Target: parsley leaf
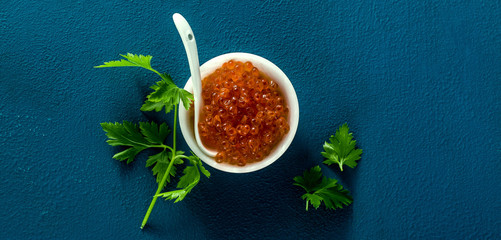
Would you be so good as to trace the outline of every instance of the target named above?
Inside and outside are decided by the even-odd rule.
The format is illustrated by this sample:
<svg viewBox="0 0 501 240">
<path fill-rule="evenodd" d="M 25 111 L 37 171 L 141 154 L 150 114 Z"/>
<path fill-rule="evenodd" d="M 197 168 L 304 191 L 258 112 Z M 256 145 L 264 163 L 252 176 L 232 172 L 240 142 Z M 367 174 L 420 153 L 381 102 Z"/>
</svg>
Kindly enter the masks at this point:
<svg viewBox="0 0 501 240">
<path fill-rule="evenodd" d="M 114 155 L 113 158 L 117 159 L 121 161 L 127 160 L 127 163 L 132 162 L 138 153 L 145 149 L 155 147 L 166 147 L 163 143 L 170 131 L 165 123 L 163 123 L 159 126 L 153 122 L 149 123 L 145 122 L 141 122 L 139 128 L 137 125 L 125 120 L 122 124 L 118 123 L 100 123 L 108 138 L 107 143 L 113 146 L 125 146 L 130 147 Z"/>
<path fill-rule="evenodd" d="M 157 112 L 161 111 L 164 107 L 166 105 L 162 102 L 152 102 L 148 100 L 147 99 L 140 109 L 142 111 L 151 111 L 155 110 Z M 167 107 L 166 109 L 166 113 L 172 110 L 172 107 L 167 111 Z"/>
<path fill-rule="evenodd" d="M 323 146 L 325 152 L 320 153 L 327 159 L 322 163 L 329 165 L 336 163 L 339 165 L 341 171 L 343 171 L 343 165 L 353 168 L 357 165 L 356 161 L 360 159 L 360 155 L 362 154 L 362 149 L 355 149 L 356 142 L 353 138 L 352 133 L 349 133 L 349 129 L 346 123 L 337 130 L 335 136 L 333 134 L 329 139 L 330 143 L 326 142 Z"/>
<path fill-rule="evenodd" d="M 105 61 L 103 65 L 95 66 L 95 68 L 116 67 L 141 67 L 157 73 L 158 75 L 159 73 L 151 67 L 151 62 L 152 56 L 148 55 L 147 56 L 128 53 L 126 54 L 128 55 L 119 55 L 125 58 L 117 61 L 112 61 L 106 62 Z"/>
<path fill-rule="evenodd" d="M 115 61 L 103 62 L 105 63 L 94 68 L 119 67 L 141 67 L 154 72 L 163 79 L 151 87 L 155 91 L 148 95 L 146 100 L 140 110 L 143 111 L 153 111 L 160 112 L 165 106 L 165 112 L 168 113 L 173 109 L 174 105 L 178 105 L 181 100 L 186 110 L 188 110 L 194 98 L 190 92 L 176 86 L 171 77 L 167 74 L 159 72 L 151 67 L 151 62 L 152 56 L 148 55 L 147 56 L 128 53 L 125 55 L 119 55 L 125 58 L 120 60 Z"/>
<path fill-rule="evenodd" d="M 166 123 L 162 123 L 159 127 L 156 122 L 147 123 L 149 122 L 140 122 L 139 125 L 142 133 L 147 141 L 151 143 L 159 144 L 163 144 L 167 136 L 170 132 L 170 131 Z"/>
<path fill-rule="evenodd" d="M 173 154 L 170 154 L 165 150 L 157 154 L 150 156 L 149 157 L 146 162 L 146 167 L 150 167 L 154 165 L 152 169 L 153 173 L 153 175 L 156 175 L 156 181 L 160 184 L 163 177 L 167 170 L 170 163 L 172 157 L 170 156 Z M 183 164 L 184 160 L 177 158 L 174 162 L 170 170 L 169 169 L 169 174 L 166 178 L 166 181 L 170 183 L 170 176 L 175 177 L 177 169 L 175 165 Z M 185 153 L 182 151 L 178 151 L 177 150 L 176 155 L 181 155 Z"/>
<path fill-rule="evenodd" d="M 343 208 L 343 205 L 347 206 L 353 202 L 353 199 L 348 190 L 344 189 L 342 185 L 338 184 L 337 180 L 325 177 L 321 172 L 321 168 L 317 165 L 309 170 L 304 171 L 303 176 L 297 176 L 292 180 L 296 181 L 292 184 L 301 187 L 307 192 L 301 198 L 306 201 L 306 211 L 310 203 L 317 210 L 323 201 L 326 208 L 329 209 Z"/>
<path fill-rule="evenodd" d="M 186 196 L 196 186 L 200 180 L 200 171 L 208 178 L 210 177 L 210 173 L 203 167 L 200 159 L 195 155 L 191 155 L 193 156 L 187 157 L 191 165 L 186 167 L 183 172 L 184 175 L 180 178 L 180 180 L 177 185 L 178 190 L 175 190 L 158 194 L 155 196 L 160 196 L 165 198 L 167 200 L 176 200 L 173 202 L 178 202 L 183 200 Z"/>
<path fill-rule="evenodd" d="M 161 111 L 164 106 L 166 114 L 171 111 L 175 105 L 179 104 L 180 100 L 183 102 L 183 105 L 187 111 L 188 110 L 193 99 L 193 95 L 189 92 L 176 86 L 173 82 L 170 76 L 166 74 L 161 74 L 162 80 L 157 82 L 151 87 L 154 91 L 147 96 L 147 99 L 141 108 L 142 111 Z"/>
</svg>

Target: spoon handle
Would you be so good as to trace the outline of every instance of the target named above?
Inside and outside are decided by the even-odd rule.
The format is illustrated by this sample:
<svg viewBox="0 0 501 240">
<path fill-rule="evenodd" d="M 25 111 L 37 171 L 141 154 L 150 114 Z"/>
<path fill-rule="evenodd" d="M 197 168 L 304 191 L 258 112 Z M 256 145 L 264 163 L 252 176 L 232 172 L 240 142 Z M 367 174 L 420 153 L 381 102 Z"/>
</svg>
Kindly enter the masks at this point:
<svg viewBox="0 0 501 240">
<path fill-rule="evenodd" d="M 186 52 L 190 68 L 191 75 L 195 100 L 195 107 L 198 109 L 200 103 L 197 98 L 201 95 L 201 78 L 199 66 L 199 61 L 197 47 L 195 37 L 192 30 L 186 19 L 181 15 L 176 12 L 173 16 L 173 20 L 183 42 Z"/>
<path fill-rule="evenodd" d="M 198 54 L 195 37 L 192 30 L 186 19 L 181 15 L 176 12 L 173 16 L 174 23 L 179 33 L 185 48 L 189 64 L 191 75 L 191 82 L 193 87 L 194 105 L 194 126 L 195 136 L 197 143 L 199 147 L 207 156 L 214 157 L 217 153 L 214 151 L 208 150 L 203 144 L 198 131 L 198 125 L 202 103 L 201 104 L 202 98 L 202 87 Z"/>
</svg>

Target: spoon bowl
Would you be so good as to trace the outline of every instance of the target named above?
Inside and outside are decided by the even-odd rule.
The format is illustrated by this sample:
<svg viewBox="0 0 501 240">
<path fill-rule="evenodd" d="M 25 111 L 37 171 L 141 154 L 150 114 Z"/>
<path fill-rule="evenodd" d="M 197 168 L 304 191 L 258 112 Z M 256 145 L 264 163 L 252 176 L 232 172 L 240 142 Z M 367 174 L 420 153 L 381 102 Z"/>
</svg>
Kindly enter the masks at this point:
<svg viewBox="0 0 501 240">
<path fill-rule="evenodd" d="M 196 128 L 198 122 L 195 118 L 193 110 L 188 111 L 183 108 L 179 108 L 179 124 L 184 138 L 190 148 L 205 164 L 222 171 L 234 173 L 246 173 L 256 171 L 268 166 L 277 160 L 285 152 L 292 142 L 298 127 L 299 119 L 299 108 L 297 96 L 292 84 L 283 71 L 270 61 L 262 57 L 253 54 L 237 52 L 225 54 L 216 57 L 203 64 L 200 68 L 200 73 L 201 79 L 213 73 L 216 69 L 221 67 L 224 62 L 231 60 L 244 62 L 249 61 L 257 68 L 278 84 L 284 96 L 287 105 L 289 109 L 289 117 L 288 122 L 291 129 L 274 148 L 271 153 L 262 160 L 258 162 L 248 164 L 244 166 L 238 166 L 225 163 L 217 163 L 212 155 L 206 154 L 197 142 L 196 135 L 197 132 Z M 193 93 L 193 78 L 189 78 L 184 89 Z"/>
</svg>

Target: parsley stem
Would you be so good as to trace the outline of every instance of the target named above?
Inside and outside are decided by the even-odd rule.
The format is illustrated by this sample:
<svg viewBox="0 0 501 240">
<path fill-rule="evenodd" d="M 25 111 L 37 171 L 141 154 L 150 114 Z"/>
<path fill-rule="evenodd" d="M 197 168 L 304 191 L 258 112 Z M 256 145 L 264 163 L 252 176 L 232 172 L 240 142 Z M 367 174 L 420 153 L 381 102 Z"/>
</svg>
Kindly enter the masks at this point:
<svg viewBox="0 0 501 240">
<path fill-rule="evenodd" d="M 162 179 L 158 186 L 157 190 L 150 204 L 146 214 L 143 220 L 141 225 L 141 229 L 143 229 L 146 224 L 155 204 L 158 197 L 158 195 L 162 190 L 164 188 L 167 177 L 169 174 L 174 162 L 175 162 L 176 152 L 176 131 L 177 123 L 178 105 L 175 105 L 174 113 L 173 132 L 173 146 L 171 150 L 172 150 L 172 157 L 167 169 L 164 174 Z"/>
<path fill-rule="evenodd" d="M 165 151 L 165 149 L 169 149 L 170 151 L 174 150 L 172 148 L 166 145 L 162 144 L 158 145 L 148 145 L 148 147 L 153 148 L 163 148 Z"/>
<path fill-rule="evenodd" d="M 153 148 L 161 148 L 166 149 L 167 146 L 163 144 L 159 144 L 161 145 L 148 145 L 148 147 Z"/>
</svg>

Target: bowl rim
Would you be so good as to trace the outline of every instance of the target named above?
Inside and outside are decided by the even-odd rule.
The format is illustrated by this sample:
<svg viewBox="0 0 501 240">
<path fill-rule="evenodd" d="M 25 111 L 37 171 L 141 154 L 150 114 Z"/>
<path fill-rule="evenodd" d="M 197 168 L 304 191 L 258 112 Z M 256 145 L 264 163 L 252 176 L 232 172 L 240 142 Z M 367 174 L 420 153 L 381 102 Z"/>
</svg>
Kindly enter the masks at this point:
<svg viewBox="0 0 501 240">
<path fill-rule="evenodd" d="M 290 130 L 277 145 L 269 155 L 260 161 L 243 166 L 239 166 L 223 163 L 218 163 L 211 157 L 203 153 L 196 142 L 193 132 L 193 127 L 190 127 L 189 111 L 182 107 L 179 108 L 179 124 L 183 137 L 190 148 L 204 163 L 214 168 L 225 172 L 236 173 L 247 173 L 257 171 L 270 165 L 281 157 L 291 144 L 296 134 L 299 122 L 299 106 L 297 96 L 294 88 L 290 80 L 280 68 L 270 61 L 265 58 L 254 54 L 242 52 L 233 52 L 217 56 L 207 61 L 200 67 L 200 71 L 202 79 L 208 74 L 212 73 L 224 63 L 232 59 L 239 61 L 249 61 L 261 71 L 265 73 L 272 79 L 278 83 L 283 93 L 289 108 L 289 120 Z M 185 84 L 184 89 L 192 93 L 191 76 Z"/>
</svg>

